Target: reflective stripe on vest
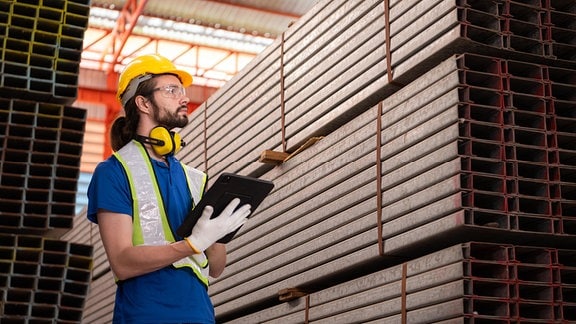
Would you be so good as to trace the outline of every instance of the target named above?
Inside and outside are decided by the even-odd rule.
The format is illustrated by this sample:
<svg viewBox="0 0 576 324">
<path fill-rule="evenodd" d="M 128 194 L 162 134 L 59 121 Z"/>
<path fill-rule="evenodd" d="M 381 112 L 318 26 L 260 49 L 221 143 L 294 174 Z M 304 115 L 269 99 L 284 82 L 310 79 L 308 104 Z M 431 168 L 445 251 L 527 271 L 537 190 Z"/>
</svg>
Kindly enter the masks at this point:
<svg viewBox="0 0 576 324">
<path fill-rule="evenodd" d="M 163 245 L 173 243 L 175 239 L 169 225 L 162 198 L 152 165 L 144 147 L 138 141 L 132 141 L 114 154 L 126 171 L 133 200 L 133 245 Z M 191 268 L 199 279 L 207 286 L 209 269 L 206 255 L 202 253 L 184 258 L 173 263 L 176 268 L 187 267 Z M 193 202 L 199 201 L 202 196 L 206 182 L 206 176 L 203 172 L 189 167 L 181 162 Z"/>
</svg>

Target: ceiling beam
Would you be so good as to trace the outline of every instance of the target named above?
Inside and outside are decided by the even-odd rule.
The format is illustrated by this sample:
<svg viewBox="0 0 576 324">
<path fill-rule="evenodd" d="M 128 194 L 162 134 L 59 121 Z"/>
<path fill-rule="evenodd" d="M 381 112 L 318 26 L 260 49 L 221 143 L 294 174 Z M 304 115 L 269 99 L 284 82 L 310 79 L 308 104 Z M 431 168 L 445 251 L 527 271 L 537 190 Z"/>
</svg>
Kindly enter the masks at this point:
<svg viewBox="0 0 576 324">
<path fill-rule="evenodd" d="M 131 34 L 148 0 L 128 0 L 125 4 L 120 13 L 117 23 L 112 32 L 111 43 L 109 49 L 111 49 L 113 57 L 111 64 L 108 69 L 108 73 L 111 73 L 114 69 L 114 67 L 117 63 L 123 48 Z M 104 56 L 108 53 L 103 53 L 101 60 L 104 61 Z"/>
</svg>

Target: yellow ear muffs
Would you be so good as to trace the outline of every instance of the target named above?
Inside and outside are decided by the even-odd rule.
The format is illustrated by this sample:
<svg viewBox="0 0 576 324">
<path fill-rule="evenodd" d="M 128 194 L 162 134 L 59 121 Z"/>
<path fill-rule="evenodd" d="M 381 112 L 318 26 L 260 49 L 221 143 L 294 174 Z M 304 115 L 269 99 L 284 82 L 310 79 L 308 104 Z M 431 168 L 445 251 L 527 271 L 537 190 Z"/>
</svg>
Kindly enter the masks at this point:
<svg viewBox="0 0 576 324">
<path fill-rule="evenodd" d="M 175 152 L 176 145 L 173 136 L 174 132 L 170 132 L 168 129 L 162 126 L 157 126 L 150 131 L 149 137 L 155 141 L 152 143 L 152 147 L 156 153 L 163 156 L 168 155 Z"/>
<path fill-rule="evenodd" d="M 173 132 L 162 126 L 158 126 L 153 128 L 150 132 L 149 137 L 138 135 L 137 139 L 143 143 L 151 144 L 152 147 L 156 153 L 163 156 L 172 154 L 178 152 L 185 144 L 178 133 Z"/>
</svg>

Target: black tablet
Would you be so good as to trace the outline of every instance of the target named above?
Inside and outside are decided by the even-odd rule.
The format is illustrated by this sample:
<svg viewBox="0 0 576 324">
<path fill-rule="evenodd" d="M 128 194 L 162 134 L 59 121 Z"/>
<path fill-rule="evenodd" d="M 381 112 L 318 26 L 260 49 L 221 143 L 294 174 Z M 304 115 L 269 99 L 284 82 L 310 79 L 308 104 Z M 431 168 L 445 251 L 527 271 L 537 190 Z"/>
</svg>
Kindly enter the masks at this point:
<svg viewBox="0 0 576 324">
<path fill-rule="evenodd" d="M 188 237 L 191 233 L 192 229 L 202 214 L 205 207 L 209 205 L 215 208 L 211 218 L 217 217 L 234 198 L 239 198 L 241 202 L 238 207 L 250 203 L 252 214 L 273 188 L 274 184 L 270 181 L 257 178 L 228 173 L 222 173 L 206 192 L 200 201 L 189 213 L 184 221 L 175 233 L 182 237 Z M 220 243 L 228 243 L 234 236 L 238 232 L 239 228 L 237 230 L 216 241 Z"/>
</svg>

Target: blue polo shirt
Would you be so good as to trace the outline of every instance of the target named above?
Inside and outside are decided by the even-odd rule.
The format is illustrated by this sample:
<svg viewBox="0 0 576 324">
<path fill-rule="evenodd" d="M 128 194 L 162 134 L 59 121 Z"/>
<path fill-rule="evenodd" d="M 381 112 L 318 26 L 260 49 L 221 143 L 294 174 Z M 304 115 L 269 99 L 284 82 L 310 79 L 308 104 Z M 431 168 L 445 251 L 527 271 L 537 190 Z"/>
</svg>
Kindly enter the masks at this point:
<svg viewBox="0 0 576 324">
<path fill-rule="evenodd" d="M 215 323 L 214 310 L 206 288 L 190 269 L 186 268 L 178 269 L 169 266 L 157 271 L 120 282 L 117 286 L 113 323 Z M 121 163 L 113 155 L 96 167 L 88 188 L 88 211 L 87 216 L 90 221 L 97 223 L 97 213 L 99 209 L 104 209 L 112 212 L 133 215 L 132 198 L 127 178 Z M 172 230 L 176 238 L 181 239 L 174 233 L 186 216 L 192 205 L 190 194 L 186 181 L 184 171 L 176 158 L 168 156 L 168 164 L 153 160 L 152 163 Z"/>
</svg>

